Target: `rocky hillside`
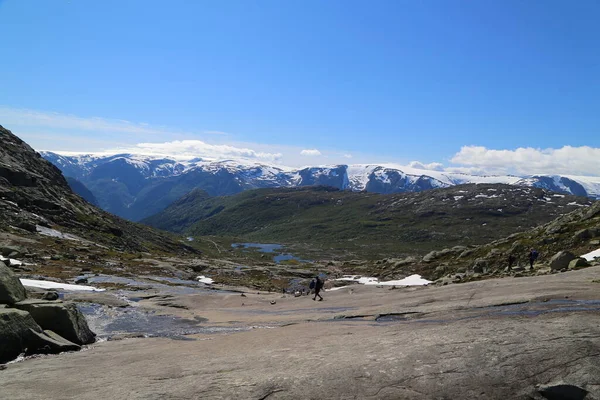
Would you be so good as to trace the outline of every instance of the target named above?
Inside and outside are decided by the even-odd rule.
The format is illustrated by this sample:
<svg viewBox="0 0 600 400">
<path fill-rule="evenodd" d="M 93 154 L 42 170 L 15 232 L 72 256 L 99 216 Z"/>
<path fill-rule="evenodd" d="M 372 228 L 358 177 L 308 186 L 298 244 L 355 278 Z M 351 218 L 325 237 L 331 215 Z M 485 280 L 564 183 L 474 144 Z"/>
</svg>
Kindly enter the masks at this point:
<svg viewBox="0 0 600 400">
<path fill-rule="evenodd" d="M 464 281 L 511 275 L 516 276 L 552 273 L 572 268 L 581 268 L 591 264 L 577 257 L 600 249 L 600 202 L 595 202 L 587 207 L 580 207 L 576 210 L 561 216 L 543 225 L 478 246 L 439 247 L 422 258 L 411 260 L 410 266 L 391 259 L 380 262 L 378 268 L 380 274 L 386 275 L 401 272 L 418 272 L 433 280 L 445 277 L 448 281 Z M 529 270 L 528 252 L 534 248 L 539 254 L 533 270 Z M 508 258 L 511 253 L 514 257 L 513 268 L 508 270 Z M 600 263 L 597 259 L 596 264 Z"/>
<path fill-rule="evenodd" d="M 98 200 L 99 205 L 105 210 L 128 219 L 136 221 L 157 213 L 185 194 L 196 188 L 204 190 L 212 196 L 231 195 L 248 189 L 283 187 L 299 187 L 315 185 L 324 185 L 336 188 L 387 194 L 396 193 L 415 192 L 470 183 L 503 183 L 512 185 L 537 187 L 560 193 L 594 197 L 600 197 L 600 178 L 557 176 L 479 176 L 388 165 L 350 165 L 316 166 L 297 169 L 236 160 L 212 161 L 198 159 L 179 161 L 173 159 L 127 154 L 104 156 L 83 155 L 79 156 L 65 156 L 50 152 L 42 152 L 42 156 L 58 167 L 65 176 L 72 177 L 84 183 Z"/>
<path fill-rule="evenodd" d="M 395 257 L 420 254 L 445 246 L 472 244 L 483 244 L 550 221 L 562 214 L 581 208 L 587 208 L 593 203 L 592 199 L 554 193 L 543 189 L 497 184 L 469 184 L 423 192 L 386 195 L 372 193 L 343 191 L 328 187 L 260 189 L 224 197 L 211 197 L 205 192 L 197 190 L 188 194 L 160 213 L 143 221 L 150 226 L 190 235 L 234 236 L 250 242 L 272 242 L 293 245 L 302 245 L 320 257 L 324 254 L 348 257 Z"/>
<path fill-rule="evenodd" d="M 154 249 L 164 251 L 187 251 L 191 250 L 169 236 L 141 225 L 135 224 L 114 216 L 91 205 L 73 192 L 59 169 L 44 159 L 29 146 L 9 131 L 0 126 L 0 231 L 9 231 L 19 233 L 34 233 L 42 231 L 45 235 L 58 236 L 67 233 L 121 250 L 130 250 L 141 251 Z"/>
</svg>

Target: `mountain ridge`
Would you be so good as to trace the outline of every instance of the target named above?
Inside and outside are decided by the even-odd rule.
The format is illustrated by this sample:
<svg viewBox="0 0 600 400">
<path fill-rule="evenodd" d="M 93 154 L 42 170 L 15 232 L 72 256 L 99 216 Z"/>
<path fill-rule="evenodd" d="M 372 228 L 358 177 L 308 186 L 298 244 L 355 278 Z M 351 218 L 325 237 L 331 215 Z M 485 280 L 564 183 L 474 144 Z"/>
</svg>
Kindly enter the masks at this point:
<svg viewBox="0 0 600 400">
<path fill-rule="evenodd" d="M 154 250 L 170 252 L 193 253 L 196 251 L 180 242 L 175 237 L 123 219 L 108 213 L 87 202 L 72 190 L 67 180 L 58 168 L 43 158 L 26 143 L 8 130 L 0 126 L 0 203 L 0 231 L 39 234 L 57 238 L 76 237 L 98 243 L 122 251 L 145 251 Z"/>
<path fill-rule="evenodd" d="M 196 188 L 205 189 L 211 196 L 230 195 L 250 189 L 278 187 L 295 187 L 325 185 L 337 188 L 386 194 L 421 191 L 471 183 L 500 183 L 513 185 L 538 187 L 561 193 L 600 198 L 600 177 L 583 177 L 548 175 L 539 175 L 522 177 L 510 175 L 472 175 L 420 169 L 390 164 L 367 164 L 320 166 L 292 168 L 252 162 L 231 160 L 213 161 L 198 159 L 179 161 L 173 158 L 130 154 L 118 154 L 106 156 L 82 155 L 62 155 L 51 152 L 41 152 L 42 157 L 53 163 L 66 175 L 81 181 L 94 195 L 103 209 L 125 218 L 137 221 L 159 212 L 183 195 Z"/>
</svg>

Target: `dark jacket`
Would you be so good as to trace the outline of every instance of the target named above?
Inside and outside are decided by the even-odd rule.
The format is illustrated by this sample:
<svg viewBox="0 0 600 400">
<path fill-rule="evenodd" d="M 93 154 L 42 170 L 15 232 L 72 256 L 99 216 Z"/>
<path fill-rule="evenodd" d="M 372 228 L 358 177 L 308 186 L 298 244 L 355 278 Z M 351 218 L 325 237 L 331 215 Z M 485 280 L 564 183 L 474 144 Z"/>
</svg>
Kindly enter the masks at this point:
<svg viewBox="0 0 600 400">
<path fill-rule="evenodd" d="M 324 284 L 324 282 L 317 277 L 316 280 L 315 284 L 315 288 L 317 291 L 321 290 Z"/>
</svg>

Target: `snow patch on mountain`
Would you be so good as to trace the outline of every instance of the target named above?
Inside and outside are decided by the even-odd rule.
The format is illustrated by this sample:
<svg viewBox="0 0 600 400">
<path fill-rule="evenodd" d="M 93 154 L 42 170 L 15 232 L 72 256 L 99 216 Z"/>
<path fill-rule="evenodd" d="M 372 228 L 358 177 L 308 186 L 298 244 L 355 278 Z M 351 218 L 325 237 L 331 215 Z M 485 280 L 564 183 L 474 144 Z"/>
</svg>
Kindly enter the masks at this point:
<svg viewBox="0 0 600 400">
<path fill-rule="evenodd" d="M 534 175 L 523 177 L 508 175 L 472 175 L 445 171 L 424 169 L 389 163 L 382 164 L 326 165 L 297 168 L 266 164 L 244 159 L 231 159 L 218 161 L 196 158 L 184 160 L 176 157 L 170 158 L 155 156 L 128 154 L 107 155 L 87 154 L 83 155 L 61 154 L 50 152 L 41 152 L 42 156 L 60 168 L 64 174 L 84 181 L 99 166 L 117 162 L 123 162 L 135 168 L 143 178 L 166 178 L 183 175 L 195 171 L 199 171 L 212 174 L 227 173 L 232 175 L 243 188 L 276 187 L 280 186 L 287 187 L 311 185 L 327 185 L 357 191 L 365 190 L 386 193 L 424 190 L 471 183 L 498 183 L 521 186 L 533 186 L 559 192 L 600 198 L 600 177 L 574 176 L 552 176 Z"/>
</svg>

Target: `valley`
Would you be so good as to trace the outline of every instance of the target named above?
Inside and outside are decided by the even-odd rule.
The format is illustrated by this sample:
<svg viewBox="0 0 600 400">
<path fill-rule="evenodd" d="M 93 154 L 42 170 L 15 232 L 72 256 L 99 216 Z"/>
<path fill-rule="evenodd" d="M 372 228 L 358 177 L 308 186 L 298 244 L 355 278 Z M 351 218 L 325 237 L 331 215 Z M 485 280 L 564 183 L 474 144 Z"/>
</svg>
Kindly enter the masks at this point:
<svg viewBox="0 0 600 400">
<path fill-rule="evenodd" d="M 1 208 L 0 243 L 1 292 L 15 286 L 21 298 L 1 304 L 0 336 L 9 346 L 0 350 L 0 387 L 9 399 L 76 398 L 81 399 L 216 398 L 401 398 L 412 399 L 472 397 L 484 398 L 549 399 L 556 393 L 583 394 L 592 400 L 600 391 L 593 378 L 600 367 L 595 356 L 600 345 L 594 333 L 599 320 L 600 259 L 593 256 L 600 247 L 600 203 L 592 198 L 551 191 L 543 188 L 495 183 L 453 185 L 425 191 L 386 194 L 318 186 L 251 189 L 216 197 L 197 187 L 140 224 L 116 217 L 75 195 L 61 172 L 10 132 L 0 128 L 0 204 Z M 37 308 L 67 310 L 95 337 L 71 343 L 64 325 L 49 327 Z M 317 275 L 325 279 L 323 302 L 313 301 L 308 282 Z M 527 252 L 536 247 L 540 255 L 533 269 L 528 269 Z M 512 269 L 506 264 L 509 253 L 515 257 Z M 35 321 L 16 323 L 31 313 Z M 82 372 L 95 379 L 81 379 Z"/>
</svg>

